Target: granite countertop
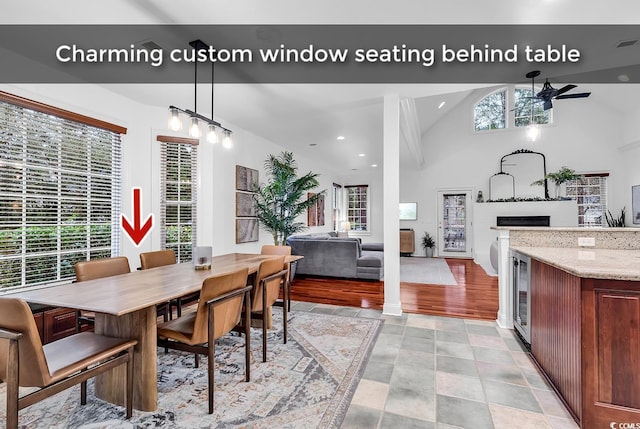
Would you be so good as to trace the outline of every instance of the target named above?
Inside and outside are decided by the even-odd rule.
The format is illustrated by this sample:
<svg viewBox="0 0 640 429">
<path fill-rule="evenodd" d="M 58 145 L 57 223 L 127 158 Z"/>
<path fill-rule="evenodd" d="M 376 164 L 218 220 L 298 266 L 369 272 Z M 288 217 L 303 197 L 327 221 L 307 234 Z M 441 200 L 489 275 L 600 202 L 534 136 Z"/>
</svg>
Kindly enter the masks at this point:
<svg viewBox="0 0 640 429">
<path fill-rule="evenodd" d="M 623 250 L 580 248 L 531 247 L 521 247 L 517 246 L 510 248 L 526 255 L 579 277 L 588 278 L 640 281 L 640 250 Z"/>
</svg>

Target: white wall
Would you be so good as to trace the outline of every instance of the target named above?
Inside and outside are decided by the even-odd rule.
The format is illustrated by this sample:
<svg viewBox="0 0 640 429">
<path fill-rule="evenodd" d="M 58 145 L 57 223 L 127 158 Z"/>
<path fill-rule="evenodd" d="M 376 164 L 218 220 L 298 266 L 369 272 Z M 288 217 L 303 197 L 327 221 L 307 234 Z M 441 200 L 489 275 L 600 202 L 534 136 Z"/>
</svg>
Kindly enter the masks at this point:
<svg viewBox="0 0 640 429">
<path fill-rule="evenodd" d="M 609 172 L 609 205 L 614 213 L 627 204 L 627 169 L 623 155 L 618 148 L 624 144 L 622 125 L 624 120 L 617 112 L 590 99 L 564 100 L 556 102 L 553 109 L 554 123 L 543 127 L 541 139 L 535 143 L 526 142 L 524 129 L 509 129 L 479 133 L 473 133 L 473 105 L 490 91 L 477 90 L 461 102 L 422 136 L 422 147 L 426 163 L 421 170 L 401 170 L 400 201 L 418 201 L 418 220 L 414 222 L 402 222 L 402 226 L 415 228 L 417 238 L 421 236 L 423 231 L 429 231 L 433 236 L 437 232 L 436 193 L 438 188 L 472 188 L 475 196 L 482 189 L 485 199 L 489 197 L 489 177 L 499 171 L 499 161 L 502 156 L 519 149 L 528 149 L 545 153 L 548 172 L 553 172 L 565 165 L 579 172 Z M 477 242 L 473 246 L 488 249 L 491 243 Z"/>
<path fill-rule="evenodd" d="M 71 85 L 27 84 L 21 85 L 0 85 L 0 90 L 123 126 L 127 128 L 127 134 L 122 137 L 123 145 L 122 210 L 128 217 L 132 214 L 131 187 L 140 187 L 142 195 L 142 214 L 155 213 L 156 219 L 151 234 L 136 248 L 125 235 L 121 233 L 121 254 L 128 257 L 132 268 L 139 267 L 139 252 L 160 249 L 158 218 L 160 211 L 159 144 L 156 140 L 157 134 L 178 135 L 167 129 L 167 109 L 140 104 L 95 85 Z M 262 164 L 268 155 L 280 153 L 284 148 L 244 130 L 239 125 L 227 123 L 222 119 L 223 124 L 234 131 L 234 148 L 230 150 L 208 144 L 204 138 L 199 146 L 199 158 L 198 173 L 199 178 L 198 245 L 213 245 L 214 254 L 234 252 L 259 252 L 262 244 L 272 244 L 273 240 L 270 234 L 260 229 L 259 242 L 235 244 L 235 168 L 236 164 L 260 170 L 260 182 L 267 180 Z M 330 195 L 331 186 L 335 179 L 335 174 L 321 168 L 310 160 L 294 154 L 301 174 L 311 171 L 319 173 L 320 189 L 328 189 L 325 207 L 325 226 L 309 228 L 309 232 L 332 231 Z M 306 214 L 299 219 L 306 224 Z"/>
</svg>

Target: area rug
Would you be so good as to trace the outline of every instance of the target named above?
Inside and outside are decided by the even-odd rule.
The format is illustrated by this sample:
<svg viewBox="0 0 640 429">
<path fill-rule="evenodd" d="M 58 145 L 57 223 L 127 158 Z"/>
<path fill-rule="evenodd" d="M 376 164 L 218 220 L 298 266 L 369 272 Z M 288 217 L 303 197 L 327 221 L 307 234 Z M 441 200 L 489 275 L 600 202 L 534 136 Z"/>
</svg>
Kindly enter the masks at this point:
<svg viewBox="0 0 640 429">
<path fill-rule="evenodd" d="M 376 319 L 347 317 L 295 311 L 289 313 L 289 336 L 287 344 L 282 343 L 281 309 L 275 309 L 274 314 L 274 329 L 268 332 L 268 362 L 262 363 L 261 330 L 252 328 L 252 341 L 251 382 L 244 382 L 244 339 L 237 336 L 227 336 L 216 343 L 215 392 L 215 414 L 207 414 L 207 392 L 206 357 L 201 358 L 200 368 L 195 369 L 193 355 L 175 351 L 166 354 L 159 349 L 158 387 L 159 405 L 157 412 L 143 412 L 135 410 L 132 419 L 124 421 L 124 409 L 97 399 L 93 394 L 93 385 L 90 381 L 87 405 L 80 406 L 80 390 L 77 386 L 19 412 L 20 427 L 37 428 L 291 428 L 338 428 L 343 420 L 383 322 Z M 0 413 L 4 422 L 6 385 L 0 386 Z"/>
<path fill-rule="evenodd" d="M 400 282 L 446 285 L 458 285 L 445 259 L 436 258 L 414 257 L 401 257 L 400 266 Z"/>
</svg>

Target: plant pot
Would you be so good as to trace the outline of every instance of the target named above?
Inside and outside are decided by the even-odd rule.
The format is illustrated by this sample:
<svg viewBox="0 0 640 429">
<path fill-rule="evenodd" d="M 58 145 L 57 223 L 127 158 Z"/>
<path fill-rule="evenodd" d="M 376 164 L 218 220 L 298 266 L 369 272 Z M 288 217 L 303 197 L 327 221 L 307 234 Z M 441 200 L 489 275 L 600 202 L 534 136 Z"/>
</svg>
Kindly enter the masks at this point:
<svg viewBox="0 0 640 429">
<path fill-rule="evenodd" d="M 425 248 L 426 257 L 430 258 L 433 257 L 434 253 L 434 248 L 428 247 L 430 248 Z"/>
</svg>

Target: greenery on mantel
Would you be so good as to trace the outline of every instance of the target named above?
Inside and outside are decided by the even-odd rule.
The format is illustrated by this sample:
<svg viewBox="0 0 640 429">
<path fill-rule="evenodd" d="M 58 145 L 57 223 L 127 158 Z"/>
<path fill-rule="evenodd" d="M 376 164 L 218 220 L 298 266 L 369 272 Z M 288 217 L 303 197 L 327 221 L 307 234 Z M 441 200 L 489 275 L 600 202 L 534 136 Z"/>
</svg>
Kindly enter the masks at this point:
<svg viewBox="0 0 640 429">
<path fill-rule="evenodd" d="M 317 178 L 320 174 L 309 172 L 299 178 L 297 174 L 298 167 L 291 152 L 284 151 L 277 156 L 271 154 L 263 165 L 269 179 L 269 183 L 259 186 L 254 195 L 256 206 L 257 217 L 263 229 L 269 232 L 273 235 L 275 245 L 284 245 L 288 237 L 295 233 L 303 231 L 308 228 L 304 223 L 295 221 L 298 217 L 305 213 L 307 209 L 313 206 L 327 190 L 323 190 L 307 198 L 307 192 L 312 190 L 319 186 Z"/>
<path fill-rule="evenodd" d="M 570 200 L 567 198 L 547 198 L 535 197 L 517 198 L 511 197 L 513 198 L 499 199 L 491 199 L 484 201 L 488 203 L 499 202 L 533 202 L 537 201 L 541 202 L 548 201 L 563 201 Z"/>
</svg>

